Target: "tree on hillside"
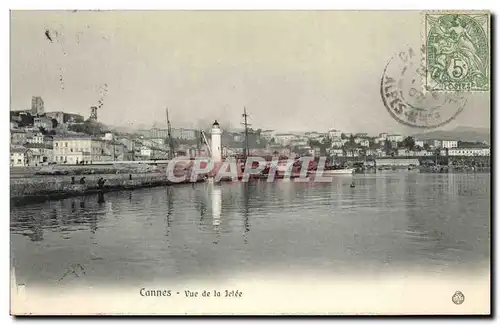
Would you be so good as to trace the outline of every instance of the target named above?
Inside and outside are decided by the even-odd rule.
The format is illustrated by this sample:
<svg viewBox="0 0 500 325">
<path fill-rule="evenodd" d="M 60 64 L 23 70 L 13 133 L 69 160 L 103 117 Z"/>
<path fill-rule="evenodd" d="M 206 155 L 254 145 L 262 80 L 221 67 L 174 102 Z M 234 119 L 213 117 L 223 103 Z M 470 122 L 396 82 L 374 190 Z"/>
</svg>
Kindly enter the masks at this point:
<svg viewBox="0 0 500 325">
<path fill-rule="evenodd" d="M 51 118 L 52 124 L 52 128 L 57 128 L 58 124 L 59 124 L 57 120 L 53 118 L 52 120 Z"/>
<path fill-rule="evenodd" d="M 86 120 L 86 121 L 80 124 L 72 124 L 67 128 L 71 131 L 83 133 L 91 135 L 101 135 L 107 132 L 108 132 L 108 128 L 103 124 L 90 120 Z"/>
<path fill-rule="evenodd" d="M 332 145 L 332 140 L 330 138 L 326 137 L 322 139 L 321 142 L 325 147 L 330 148 Z"/>
<path fill-rule="evenodd" d="M 34 117 L 29 113 L 25 114 L 20 114 L 21 120 L 19 123 L 19 127 L 23 127 L 32 126 L 34 123 Z"/>
<path fill-rule="evenodd" d="M 171 144 L 173 148 L 174 150 L 175 151 L 179 146 L 181 141 L 179 139 L 173 138 L 172 139 L 172 143 L 170 144 L 170 142 L 168 137 L 164 139 L 164 141 L 167 147 L 170 148 L 170 146 Z"/>
<path fill-rule="evenodd" d="M 415 140 L 410 136 L 409 136 L 405 138 L 402 143 L 403 147 L 405 148 L 407 152 L 410 151 L 412 151 L 415 147 Z"/>
<path fill-rule="evenodd" d="M 408 148 L 410 150 L 412 150 L 415 146 L 415 140 L 410 135 L 403 140 L 403 147 Z"/>
<path fill-rule="evenodd" d="M 316 140 L 312 139 L 309 139 L 308 143 L 310 147 L 320 146 L 320 142 Z"/>
<path fill-rule="evenodd" d="M 302 156 L 303 155 L 307 155 L 309 154 L 309 150 L 302 148 L 296 147 L 298 146 L 294 146 L 292 149 L 293 152 L 297 154 Z"/>
<path fill-rule="evenodd" d="M 387 155 L 390 155 L 392 151 L 392 145 L 391 140 L 390 142 L 387 138 L 384 143 L 384 149 Z"/>
<path fill-rule="evenodd" d="M 380 143 L 375 143 L 374 140 L 370 140 L 369 143 L 369 148 L 372 149 L 376 149 L 380 147 Z"/>
</svg>

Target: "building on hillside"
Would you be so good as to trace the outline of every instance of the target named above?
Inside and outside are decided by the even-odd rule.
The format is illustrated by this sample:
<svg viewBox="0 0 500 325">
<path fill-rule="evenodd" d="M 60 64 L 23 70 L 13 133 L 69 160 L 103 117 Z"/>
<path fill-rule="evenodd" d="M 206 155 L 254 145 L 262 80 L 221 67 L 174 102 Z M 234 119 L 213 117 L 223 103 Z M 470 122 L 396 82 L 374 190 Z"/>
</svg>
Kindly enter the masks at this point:
<svg viewBox="0 0 500 325">
<path fill-rule="evenodd" d="M 490 148 L 451 148 L 449 149 L 448 150 L 448 156 L 490 156 Z"/>
<path fill-rule="evenodd" d="M 387 152 L 385 150 L 378 148 L 380 149 L 375 149 L 374 152 L 374 156 L 381 157 L 385 157 L 387 156 Z"/>
<path fill-rule="evenodd" d="M 124 144 L 116 141 L 103 141 L 104 148 L 103 151 L 103 160 L 116 161 L 124 161 L 133 159 L 131 153 Z"/>
<path fill-rule="evenodd" d="M 442 140 L 441 143 L 441 147 L 444 148 L 457 148 L 458 146 L 458 141 L 454 140 Z"/>
<path fill-rule="evenodd" d="M 37 128 L 42 128 L 48 131 L 49 131 L 53 129 L 53 123 L 51 118 L 44 116 L 40 117 L 35 117 L 34 120 L 34 127 Z"/>
<path fill-rule="evenodd" d="M 151 159 L 153 150 L 147 147 L 141 147 L 140 150 L 140 156 L 147 160 Z"/>
<path fill-rule="evenodd" d="M 293 134 L 285 133 L 278 133 L 277 135 L 276 133 L 274 138 L 276 143 L 282 145 L 282 146 L 286 146 L 290 144 L 297 136 Z"/>
<path fill-rule="evenodd" d="M 43 137 L 43 142 L 45 146 L 52 148 L 53 146 L 53 136 L 47 136 L 47 135 Z"/>
<path fill-rule="evenodd" d="M 161 138 L 165 139 L 168 138 L 168 129 L 154 128 L 153 128 L 149 130 L 143 130 L 149 132 L 143 132 L 144 135 L 149 138 Z"/>
<path fill-rule="evenodd" d="M 414 154 L 414 152 L 406 149 L 404 148 L 399 148 L 401 149 L 397 149 L 397 156 L 413 156 Z"/>
<path fill-rule="evenodd" d="M 376 149 L 366 149 L 365 154 L 365 156 L 376 156 Z"/>
<path fill-rule="evenodd" d="M 340 130 L 332 129 L 331 128 L 328 132 L 328 136 L 331 140 L 332 139 L 340 138 L 342 133 Z"/>
<path fill-rule="evenodd" d="M 336 139 L 332 140 L 331 145 L 332 148 L 341 148 L 343 146 L 344 142 L 339 138 L 334 138 Z"/>
<path fill-rule="evenodd" d="M 58 125 L 60 125 L 64 124 L 64 112 L 58 111 L 60 112 L 49 112 L 45 113 L 45 115 L 47 118 L 54 119 L 57 121 Z"/>
<path fill-rule="evenodd" d="M 135 145 L 139 145 L 140 155 L 142 157 L 145 159 L 159 159 L 168 158 L 169 147 L 168 147 L 166 139 L 160 138 L 151 138 L 149 139 L 143 138 L 137 141 L 136 141 Z"/>
<path fill-rule="evenodd" d="M 345 156 L 348 157 L 359 157 L 361 155 L 362 151 L 362 149 L 360 148 L 351 148 L 344 150 L 345 152 Z"/>
<path fill-rule="evenodd" d="M 236 142 L 240 142 L 244 140 L 242 139 L 244 139 L 242 134 L 238 133 L 234 133 L 233 136 L 233 141 Z"/>
<path fill-rule="evenodd" d="M 370 145 L 370 143 L 368 139 L 360 139 L 362 140 L 358 143 L 362 146 L 365 147 L 369 147 Z"/>
<path fill-rule="evenodd" d="M 61 164 L 90 164 L 94 162 L 104 161 L 108 160 L 104 153 L 104 145 L 102 140 L 88 135 L 64 135 L 62 136 L 55 136 L 53 142 L 54 162 Z"/>
<path fill-rule="evenodd" d="M 27 132 L 26 141 L 27 143 L 36 144 L 43 144 L 44 142 L 44 135 L 40 132 L 29 132 L 28 134 Z"/>
<path fill-rule="evenodd" d="M 273 130 L 264 130 L 262 131 L 261 132 L 261 137 L 262 137 L 268 141 L 269 141 L 274 138 L 275 131 Z"/>
<path fill-rule="evenodd" d="M 441 140 L 438 140 L 434 139 L 432 140 L 428 140 L 429 147 L 430 146 L 434 148 L 441 148 L 442 144 Z"/>
<path fill-rule="evenodd" d="M 29 165 L 32 166 L 37 166 L 44 165 L 50 162 L 54 162 L 53 153 L 53 148 L 42 143 L 29 143 L 25 145 L 25 147 L 32 151 L 32 158 Z"/>
<path fill-rule="evenodd" d="M 15 130 L 11 130 L 11 143 L 14 144 L 22 144 L 26 143 L 27 135 L 25 130 L 21 129 L 13 129 Z"/>
<path fill-rule="evenodd" d="M 107 132 L 109 133 L 105 133 L 105 134 L 102 138 L 102 140 L 107 141 L 113 141 L 114 138 L 113 133 Z"/>
<path fill-rule="evenodd" d="M 417 146 L 421 148 L 423 148 L 425 143 L 425 141 L 423 140 L 416 140 L 415 138 L 414 142 L 416 147 Z"/>
<path fill-rule="evenodd" d="M 196 140 L 197 138 L 197 131 L 193 129 L 179 128 L 174 128 L 171 130 L 172 138 L 186 140 Z"/>
<path fill-rule="evenodd" d="M 53 152 L 53 148 L 51 145 L 36 143 L 29 143 L 24 146 L 29 149 L 33 152 L 33 157 L 32 161 L 36 164 L 34 165 L 39 165 L 47 163 L 52 162 L 54 161 Z"/>
<path fill-rule="evenodd" d="M 118 140 L 117 138 L 117 142 L 124 144 L 126 146 L 127 150 L 131 151 L 135 150 L 137 146 L 136 144 L 136 140 L 132 138 L 122 137 L 121 136 Z"/>
<path fill-rule="evenodd" d="M 343 149 L 339 148 L 331 148 L 327 150 L 329 151 L 328 152 L 330 156 L 338 156 L 340 157 L 344 155 Z"/>
<path fill-rule="evenodd" d="M 280 146 L 272 145 L 274 146 L 270 146 L 269 149 L 272 153 L 273 156 L 280 156 L 289 157 L 292 153 L 290 149 L 288 148 L 284 148 Z"/>
<path fill-rule="evenodd" d="M 417 151 L 413 151 L 413 156 L 417 156 L 421 157 L 428 156 L 435 156 L 435 153 L 431 151 L 424 150 L 421 150 Z"/>
<path fill-rule="evenodd" d="M 32 156 L 32 152 L 31 150 L 27 148 L 22 146 L 17 146 L 19 147 L 11 147 L 10 152 L 10 166 L 13 167 L 25 167 L 30 165 Z"/>
<path fill-rule="evenodd" d="M 309 142 L 307 138 L 295 138 L 290 141 L 290 145 L 295 146 L 308 146 L 309 144 Z"/>
<path fill-rule="evenodd" d="M 392 142 L 394 141 L 395 142 L 399 142 L 403 141 L 403 136 L 398 134 L 388 134 L 386 137 L 386 139 Z"/>
<path fill-rule="evenodd" d="M 314 131 L 312 132 L 305 132 L 304 136 L 309 139 L 319 141 L 327 137 L 327 135 L 326 134 Z"/>
</svg>

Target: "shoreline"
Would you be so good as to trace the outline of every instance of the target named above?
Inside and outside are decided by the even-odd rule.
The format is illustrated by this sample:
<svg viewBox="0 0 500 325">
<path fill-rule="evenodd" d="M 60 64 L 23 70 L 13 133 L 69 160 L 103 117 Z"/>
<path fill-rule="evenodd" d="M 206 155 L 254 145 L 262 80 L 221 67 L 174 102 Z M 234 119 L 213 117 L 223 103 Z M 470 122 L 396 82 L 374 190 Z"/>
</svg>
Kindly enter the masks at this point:
<svg viewBox="0 0 500 325">
<path fill-rule="evenodd" d="M 161 182 L 150 184 L 142 184 L 126 186 L 127 185 L 119 186 L 104 186 L 103 188 L 87 187 L 86 189 L 70 191 L 56 191 L 37 194 L 33 194 L 22 196 L 11 196 L 10 201 L 12 206 L 19 206 L 40 203 L 50 201 L 61 200 L 73 197 L 86 196 L 122 191 L 130 191 L 147 188 L 151 188 L 165 186 L 182 185 L 202 183 L 206 181 L 202 180 L 197 180 L 196 182 L 186 181 L 177 183 L 167 182 Z"/>
<path fill-rule="evenodd" d="M 56 176 L 45 178 L 11 178 L 10 183 L 10 201 L 11 205 L 17 206 L 44 202 L 54 200 L 59 200 L 72 197 L 92 195 L 127 190 L 131 190 L 164 186 L 171 186 L 179 184 L 191 184 L 205 182 L 204 178 L 200 177 L 194 182 L 187 180 L 180 182 L 172 182 L 167 179 L 166 175 L 160 174 L 132 174 L 132 179 L 129 178 L 129 174 L 118 174 L 114 175 L 84 175 L 86 180 L 84 184 L 79 184 L 78 178 L 75 178 L 75 183 L 71 183 L 71 176 Z M 107 180 L 103 186 L 99 186 L 98 181 L 103 176 Z"/>
<path fill-rule="evenodd" d="M 48 201 L 60 200 L 72 197 L 84 196 L 121 191 L 126 191 L 164 186 L 170 186 L 191 184 L 208 182 L 206 178 L 200 176 L 194 183 L 190 179 L 180 182 L 170 182 L 164 174 L 132 174 L 132 179 L 129 178 L 129 174 L 106 174 L 104 175 L 87 175 L 83 176 L 89 181 L 84 184 L 78 184 L 76 178 L 74 184 L 71 183 L 70 176 L 62 176 L 34 177 L 19 178 L 15 177 L 10 179 L 10 204 L 13 206 L 19 206 L 31 204 L 42 203 Z M 427 174 L 441 173 L 472 174 L 488 174 L 491 170 L 477 171 L 473 172 L 460 170 L 451 170 L 442 172 L 427 170 L 417 170 L 418 173 Z M 266 173 L 259 175 L 253 175 L 249 180 L 265 180 L 269 177 Z M 233 179 L 224 177 L 214 183 L 221 183 L 232 182 Z M 101 188 L 98 184 L 98 178 L 106 177 L 106 183 Z M 299 177 L 299 173 L 292 173 L 291 179 Z M 274 179 L 278 180 L 284 178 L 283 175 L 276 175 Z M 366 174 L 366 172 L 356 172 L 348 176 L 353 176 L 357 174 Z M 384 171 L 378 170 L 372 173 L 384 173 Z M 384 170 L 388 172 L 398 172 L 398 170 Z M 241 181 L 242 177 L 238 176 L 238 181 Z"/>
</svg>

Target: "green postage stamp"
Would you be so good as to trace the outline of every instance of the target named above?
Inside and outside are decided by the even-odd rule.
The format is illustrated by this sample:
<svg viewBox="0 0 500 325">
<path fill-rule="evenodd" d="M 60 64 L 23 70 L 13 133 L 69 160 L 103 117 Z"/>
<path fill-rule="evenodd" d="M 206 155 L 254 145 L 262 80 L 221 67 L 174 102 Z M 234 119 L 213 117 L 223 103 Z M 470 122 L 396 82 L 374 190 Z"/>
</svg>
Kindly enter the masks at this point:
<svg viewBox="0 0 500 325">
<path fill-rule="evenodd" d="M 425 56 L 426 66 L 425 89 L 429 91 L 490 91 L 490 14 L 486 12 L 437 12 L 435 13 L 425 13 Z"/>
</svg>

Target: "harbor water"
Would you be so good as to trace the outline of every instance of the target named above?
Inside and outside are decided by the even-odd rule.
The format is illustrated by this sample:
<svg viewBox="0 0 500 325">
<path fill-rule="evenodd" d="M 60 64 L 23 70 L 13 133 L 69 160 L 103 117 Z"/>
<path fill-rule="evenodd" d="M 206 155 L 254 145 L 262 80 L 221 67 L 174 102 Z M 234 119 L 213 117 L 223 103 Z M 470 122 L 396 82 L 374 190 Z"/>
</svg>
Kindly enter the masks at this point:
<svg viewBox="0 0 500 325">
<path fill-rule="evenodd" d="M 188 279 L 226 279 L 245 271 L 258 273 L 303 271 L 337 274 L 412 272 L 458 274 L 488 269 L 490 257 L 490 173 L 452 174 L 427 174 L 408 171 L 370 174 L 340 175 L 330 183 L 315 183 L 280 180 L 270 183 L 263 181 L 190 184 L 123 191 L 83 196 L 28 205 L 11 207 L 11 252 L 18 283 L 34 286 L 57 286 L 140 285 L 157 281 L 177 282 Z"/>
</svg>

